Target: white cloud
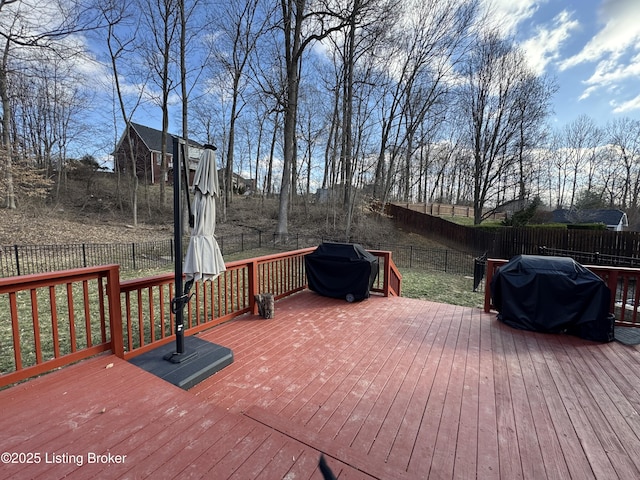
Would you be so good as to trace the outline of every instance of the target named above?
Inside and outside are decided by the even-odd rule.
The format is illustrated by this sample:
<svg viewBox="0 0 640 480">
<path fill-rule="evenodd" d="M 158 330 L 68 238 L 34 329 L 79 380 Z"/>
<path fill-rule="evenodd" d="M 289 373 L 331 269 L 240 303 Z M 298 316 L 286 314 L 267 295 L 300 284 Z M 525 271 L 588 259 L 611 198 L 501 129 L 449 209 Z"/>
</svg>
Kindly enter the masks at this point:
<svg viewBox="0 0 640 480">
<path fill-rule="evenodd" d="M 611 104 L 614 113 L 627 113 L 632 111 L 636 111 L 640 110 L 640 94 L 634 98 L 630 100 L 623 102 L 619 103 L 615 101 L 612 101 Z"/>
<path fill-rule="evenodd" d="M 490 14 L 495 23 L 501 27 L 506 36 L 514 34 L 519 24 L 523 21 L 532 17 L 540 5 L 547 1 L 535 0 L 485 0 L 484 7 Z"/>
<path fill-rule="evenodd" d="M 632 81 L 635 85 L 637 77 L 640 77 L 640 54 L 633 57 L 628 63 L 622 63 L 611 59 L 603 60 L 599 62 L 592 76 L 583 83 L 588 86 L 579 98 L 583 101 L 599 88 L 607 88 L 614 90 L 625 82 Z"/>
<path fill-rule="evenodd" d="M 603 27 L 583 48 L 580 52 L 563 62 L 561 68 L 566 69 L 585 62 L 593 62 L 605 57 L 615 60 L 619 58 L 630 48 L 637 49 L 640 41 L 640 24 L 637 20 L 640 16 L 640 3 L 636 0 L 605 0 L 599 12 L 600 21 Z"/>
<path fill-rule="evenodd" d="M 571 33 L 579 27 L 579 23 L 566 11 L 562 11 L 553 19 L 552 24 L 549 28 L 540 26 L 537 30 L 535 36 L 522 43 L 522 47 L 525 51 L 528 58 L 529 65 L 539 74 L 544 72 L 548 63 L 558 59 L 560 50 L 563 45 L 570 37 Z"/>
</svg>

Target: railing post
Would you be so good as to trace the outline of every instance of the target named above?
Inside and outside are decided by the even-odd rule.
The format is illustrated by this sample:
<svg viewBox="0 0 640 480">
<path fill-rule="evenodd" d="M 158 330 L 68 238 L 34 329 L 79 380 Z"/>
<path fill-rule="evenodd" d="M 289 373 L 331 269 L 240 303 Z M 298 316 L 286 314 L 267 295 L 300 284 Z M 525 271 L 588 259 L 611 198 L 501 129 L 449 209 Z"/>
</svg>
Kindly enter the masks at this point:
<svg viewBox="0 0 640 480">
<path fill-rule="evenodd" d="M 384 270 L 383 291 L 383 295 L 386 297 L 390 296 L 390 280 L 391 268 L 390 253 L 385 251 L 383 258 L 384 258 Z"/>
<path fill-rule="evenodd" d="M 617 292 L 618 280 L 618 271 L 615 269 L 613 269 L 608 272 L 607 283 L 610 290 L 610 313 L 615 313 L 615 305 Z M 624 310 L 624 305 L 622 307 Z"/>
<path fill-rule="evenodd" d="M 118 358 L 124 358 L 124 350 L 123 331 L 120 292 L 119 267 L 118 264 L 110 267 L 107 276 L 107 283 L 106 287 L 108 300 L 111 344 L 111 350 Z"/>
<path fill-rule="evenodd" d="M 489 313 L 491 309 L 491 297 L 490 286 L 494 271 L 495 266 L 493 260 L 487 259 L 486 268 L 486 273 L 484 303 L 484 312 Z"/>
<path fill-rule="evenodd" d="M 248 278 L 249 286 L 248 284 L 249 306 L 250 310 L 254 315 L 258 313 L 258 306 L 255 300 L 255 295 L 259 294 L 258 269 L 258 263 L 255 258 L 247 264 L 248 270 Z"/>
</svg>

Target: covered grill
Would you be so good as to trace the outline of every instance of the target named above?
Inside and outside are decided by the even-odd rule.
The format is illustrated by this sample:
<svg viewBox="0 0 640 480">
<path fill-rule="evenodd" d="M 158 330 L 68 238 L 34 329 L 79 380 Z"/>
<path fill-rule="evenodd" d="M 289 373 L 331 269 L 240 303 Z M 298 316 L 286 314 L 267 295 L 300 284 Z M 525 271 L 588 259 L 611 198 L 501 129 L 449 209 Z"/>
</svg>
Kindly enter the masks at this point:
<svg viewBox="0 0 640 480">
<path fill-rule="evenodd" d="M 315 251 L 305 256 L 305 265 L 309 288 L 321 295 L 336 298 L 343 298 L 350 302 L 356 300 L 361 300 L 369 297 L 371 289 L 378 273 L 378 258 L 368 252 L 359 244 L 325 242 L 318 246 Z"/>
<path fill-rule="evenodd" d="M 614 340 L 614 317 L 609 314 L 610 290 L 603 280 L 571 258 L 544 256 L 520 255 L 513 258 L 506 264 L 500 267 L 492 279 L 490 287 L 494 306 L 499 313 L 497 319 L 515 328 L 550 333 L 566 333 L 590 340 L 607 342 Z"/>
</svg>

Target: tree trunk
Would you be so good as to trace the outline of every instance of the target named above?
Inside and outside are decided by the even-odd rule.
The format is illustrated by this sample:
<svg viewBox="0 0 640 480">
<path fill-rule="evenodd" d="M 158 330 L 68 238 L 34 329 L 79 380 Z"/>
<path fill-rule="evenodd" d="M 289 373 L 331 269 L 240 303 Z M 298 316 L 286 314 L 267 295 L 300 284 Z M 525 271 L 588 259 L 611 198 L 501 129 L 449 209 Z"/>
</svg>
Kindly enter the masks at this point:
<svg viewBox="0 0 640 480">
<path fill-rule="evenodd" d="M 11 145 L 10 131 L 11 125 L 11 104 L 8 91 L 7 78 L 7 66 L 10 42 L 7 40 L 4 48 L 2 60 L 2 66 L 0 69 L 0 96 L 2 103 L 3 112 L 2 125 L 2 146 L 4 150 L 5 164 L 5 179 L 7 187 L 7 191 L 5 201 L 5 207 L 9 209 L 16 209 L 12 170 L 13 168 L 12 160 L 13 152 Z"/>
<path fill-rule="evenodd" d="M 302 23 L 304 18 L 305 0 L 281 0 L 284 21 L 285 37 L 286 71 L 287 93 L 284 108 L 284 149 L 283 170 L 281 184 L 276 235 L 280 239 L 285 239 L 288 234 L 288 216 L 289 198 L 291 191 L 291 169 L 296 157 L 296 132 L 299 77 L 299 65 L 301 49 Z"/>
</svg>

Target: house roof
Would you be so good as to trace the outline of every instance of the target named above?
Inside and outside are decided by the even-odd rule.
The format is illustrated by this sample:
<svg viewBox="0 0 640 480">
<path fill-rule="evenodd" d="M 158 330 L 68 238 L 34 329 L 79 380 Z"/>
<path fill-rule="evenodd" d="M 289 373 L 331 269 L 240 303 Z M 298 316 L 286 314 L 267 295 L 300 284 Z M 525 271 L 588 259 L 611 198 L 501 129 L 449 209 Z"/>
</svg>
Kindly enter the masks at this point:
<svg viewBox="0 0 640 480">
<path fill-rule="evenodd" d="M 608 226 L 616 226 L 622 223 L 623 227 L 628 225 L 626 213 L 618 209 L 557 209 L 552 212 L 552 221 L 556 223 L 602 223 Z"/>
<path fill-rule="evenodd" d="M 162 152 L 162 132 L 160 131 L 146 126 L 131 122 L 130 125 L 134 129 L 150 151 Z M 166 147 L 167 152 L 173 152 L 173 140 L 171 134 L 167 134 Z"/>
<path fill-rule="evenodd" d="M 151 151 L 162 152 L 162 132 L 153 128 L 132 122 L 130 122 L 131 127 L 135 130 L 148 148 Z M 182 137 L 168 133 L 166 141 L 167 152 L 172 154 L 174 151 L 174 143 Z M 203 148 L 203 146 L 198 142 L 189 139 L 189 145 Z"/>
</svg>

